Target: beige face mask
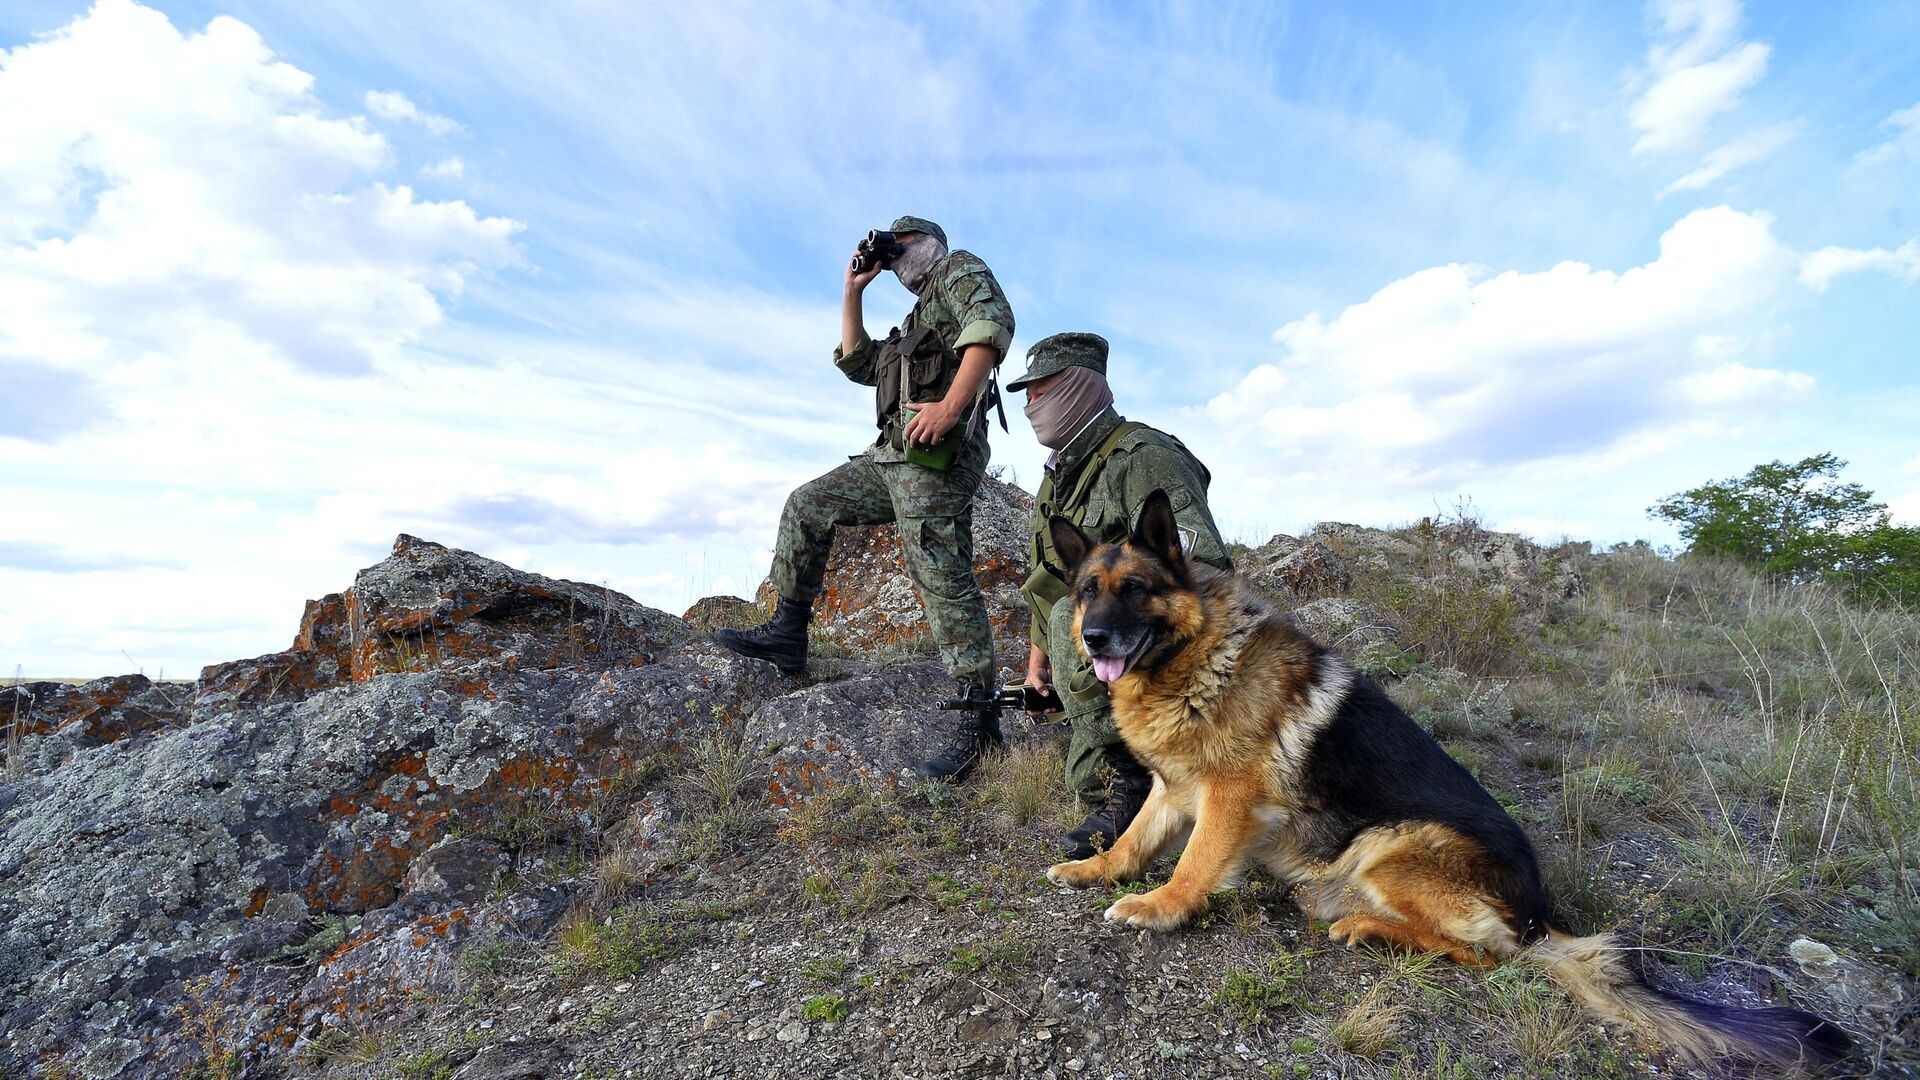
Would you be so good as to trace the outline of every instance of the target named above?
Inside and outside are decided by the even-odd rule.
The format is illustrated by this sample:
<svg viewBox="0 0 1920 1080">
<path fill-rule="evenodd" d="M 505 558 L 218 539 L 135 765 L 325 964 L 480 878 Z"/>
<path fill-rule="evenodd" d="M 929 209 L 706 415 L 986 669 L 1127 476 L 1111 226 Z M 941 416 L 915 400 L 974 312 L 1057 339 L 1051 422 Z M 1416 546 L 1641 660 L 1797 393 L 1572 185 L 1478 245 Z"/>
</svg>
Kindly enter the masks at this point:
<svg viewBox="0 0 1920 1080">
<path fill-rule="evenodd" d="M 1114 401 L 1106 376 L 1088 368 L 1073 366 L 1064 369 L 1059 379 L 1039 399 L 1027 401 L 1024 411 L 1033 428 L 1037 441 L 1055 451 L 1063 450 L 1084 427 Z"/>
<path fill-rule="evenodd" d="M 902 284 L 917 295 L 925 281 L 927 274 L 947 253 L 945 247 L 932 237 L 928 236 L 919 241 L 907 246 L 905 252 L 893 262 L 892 269 Z"/>
</svg>

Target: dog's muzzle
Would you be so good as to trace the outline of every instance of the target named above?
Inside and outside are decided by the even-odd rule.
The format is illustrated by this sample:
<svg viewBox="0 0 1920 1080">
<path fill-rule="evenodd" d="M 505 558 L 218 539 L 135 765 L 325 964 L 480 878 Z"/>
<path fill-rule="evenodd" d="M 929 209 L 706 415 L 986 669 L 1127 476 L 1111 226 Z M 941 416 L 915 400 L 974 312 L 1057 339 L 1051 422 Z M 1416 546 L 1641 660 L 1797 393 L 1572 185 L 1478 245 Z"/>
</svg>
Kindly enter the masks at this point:
<svg viewBox="0 0 1920 1080">
<path fill-rule="evenodd" d="M 1092 664 L 1096 677 L 1103 683 L 1110 685 L 1129 671 L 1146 651 L 1151 642 L 1151 635 L 1142 632 L 1136 641 L 1126 641 L 1114 632 L 1092 626 L 1082 630 L 1082 645 Z"/>
</svg>

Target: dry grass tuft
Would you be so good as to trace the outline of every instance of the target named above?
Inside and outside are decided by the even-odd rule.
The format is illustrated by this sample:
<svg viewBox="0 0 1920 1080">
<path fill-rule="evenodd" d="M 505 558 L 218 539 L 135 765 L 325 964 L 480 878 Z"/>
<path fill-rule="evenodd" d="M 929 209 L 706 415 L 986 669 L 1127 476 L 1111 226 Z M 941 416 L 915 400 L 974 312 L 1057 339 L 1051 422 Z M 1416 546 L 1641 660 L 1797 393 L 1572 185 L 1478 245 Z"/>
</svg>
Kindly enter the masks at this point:
<svg viewBox="0 0 1920 1080">
<path fill-rule="evenodd" d="M 597 909 L 605 909 L 625 898 L 641 880 L 645 864 L 642 852 L 632 841 L 622 836 L 601 851 L 593 867 L 592 905 Z"/>
<path fill-rule="evenodd" d="M 1363 1058 L 1375 1058 L 1397 1044 L 1400 1024 L 1410 1012 L 1403 987 L 1392 981 L 1384 980 L 1377 983 L 1356 1001 L 1329 1029 L 1329 1036 L 1339 1049 Z"/>
<path fill-rule="evenodd" d="M 1483 983 L 1491 1026 L 1501 1032 L 1523 1061 L 1542 1067 L 1569 1056 L 1587 1039 L 1591 1026 L 1563 990 L 1541 975 L 1512 967 L 1502 967 L 1489 974 Z"/>
<path fill-rule="evenodd" d="M 1023 826 L 1037 819 L 1044 819 L 1073 811 L 1071 796 L 1065 792 L 1060 755 L 1051 745 L 1025 744 L 1010 747 L 1005 753 L 988 756 L 977 771 L 978 780 L 969 799 L 978 807 L 1000 811 L 1009 817 L 1014 826 Z"/>
</svg>

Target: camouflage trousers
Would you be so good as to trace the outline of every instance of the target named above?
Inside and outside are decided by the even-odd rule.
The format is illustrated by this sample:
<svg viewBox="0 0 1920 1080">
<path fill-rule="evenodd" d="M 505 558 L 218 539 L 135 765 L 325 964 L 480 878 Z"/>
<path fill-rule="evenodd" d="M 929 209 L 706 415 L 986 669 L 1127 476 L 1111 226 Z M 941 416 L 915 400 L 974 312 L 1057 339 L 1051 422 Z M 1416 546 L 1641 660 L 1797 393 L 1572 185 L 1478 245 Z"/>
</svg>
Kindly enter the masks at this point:
<svg viewBox="0 0 1920 1080">
<path fill-rule="evenodd" d="M 991 630 L 982 592 L 973 573 L 972 508 L 990 453 L 983 434 L 964 444 L 947 471 L 936 471 L 910 462 L 877 460 L 872 449 L 791 492 L 782 512 L 770 578 L 780 595 L 809 604 L 820 594 L 836 525 L 867 526 L 897 521 L 906 570 L 918 593 L 945 669 L 959 681 L 991 688 L 996 671 Z"/>
<path fill-rule="evenodd" d="M 1064 705 L 1071 735 L 1066 757 L 1066 782 L 1083 800 L 1097 804 L 1105 797 L 1112 759 L 1129 754 L 1116 724 L 1105 684 L 1096 677 L 1090 661 L 1075 644 L 1073 625 L 1074 604 L 1066 598 L 1053 605 L 1047 629 L 1047 641 L 1041 644 L 1051 666 L 1053 684 Z"/>
</svg>

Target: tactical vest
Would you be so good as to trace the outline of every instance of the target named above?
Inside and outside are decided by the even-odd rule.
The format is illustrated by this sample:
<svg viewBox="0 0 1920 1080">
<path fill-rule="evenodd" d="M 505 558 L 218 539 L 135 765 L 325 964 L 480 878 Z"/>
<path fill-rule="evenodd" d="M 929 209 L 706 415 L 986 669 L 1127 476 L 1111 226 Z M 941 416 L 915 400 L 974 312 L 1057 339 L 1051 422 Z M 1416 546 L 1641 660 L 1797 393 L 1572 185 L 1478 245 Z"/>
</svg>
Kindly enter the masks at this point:
<svg viewBox="0 0 1920 1080">
<path fill-rule="evenodd" d="M 904 449 L 904 404 L 940 401 L 952 386 L 960 365 L 959 357 L 935 326 L 919 325 L 918 309 L 908 317 L 905 331 L 896 326 L 884 342 L 877 343 L 876 380 L 876 422 L 886 442 L 896 450 Z M 969 407 L 956 424 L 956 429 L 970 422 L 972 411 Z"/>
<path fill-rule="evenodd" d="M 1126 436 L 1148 426 L 1139 422 L 1123 421 L 1100 443 L 1082 465 L 1065 499 L 1055 499 L 1054 478 L 1050 475 L 1044 478 L 1036 498 L 1033 535 L 1030 550 L 1030 562 L 1033 568 L 1022 589 L 1035 613 L 1044 620 L 1050 617 L 1051 608 L 1068 594 L 1067 573 L 1054 547 L 1048 522 L 1053 515 L 1065 517 L 1077 526 L 1083 521 L 1092 489 L 1104 466 Z"/>
</svg>

